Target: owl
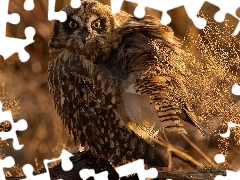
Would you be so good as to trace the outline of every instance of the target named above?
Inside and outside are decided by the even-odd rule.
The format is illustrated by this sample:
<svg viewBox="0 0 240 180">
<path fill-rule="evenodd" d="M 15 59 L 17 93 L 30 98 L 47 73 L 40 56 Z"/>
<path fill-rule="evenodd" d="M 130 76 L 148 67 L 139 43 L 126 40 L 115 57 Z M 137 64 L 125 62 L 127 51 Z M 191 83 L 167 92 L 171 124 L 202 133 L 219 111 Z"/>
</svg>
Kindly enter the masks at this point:
<svg viewBox="0 0 240 180">
<path fill-rule="evenodd" d="M 67 15 L 66 22 L 55 21 L 49 43 L 50 60 L 48 67 L 48 78 L 49 88 L 53 96 L 56 109 L 64 124 L 73 136 L 76 143 L 89 148 L 96 157 L 108 159 L 115 167 L 139 159 L 144 159 L 145 164 L 152 166 L 166 167 L 168 163 L 164 155 L 148 141 L 148 136 L 141 135 L 141 131 L 144 127 L 150 137 L 152 132 L 156 133 L 161 130 L 181 132 L 185 132 L 181 121 L 183 120 L 202 130 L 197 118 L 192 109 L 184 84 L 184 76 L 186 72 L 186 68 L 181 59 L 183 52 L 180 40 L 176 38 L 170 27 L 162 25 L 158 18 L 149 16 L 139 19 L 123 11 L 113 14 L 110 7 L 94 0 L 83 0 L 79 9 L 66 6 L 63 10 Z"/>
</svg>

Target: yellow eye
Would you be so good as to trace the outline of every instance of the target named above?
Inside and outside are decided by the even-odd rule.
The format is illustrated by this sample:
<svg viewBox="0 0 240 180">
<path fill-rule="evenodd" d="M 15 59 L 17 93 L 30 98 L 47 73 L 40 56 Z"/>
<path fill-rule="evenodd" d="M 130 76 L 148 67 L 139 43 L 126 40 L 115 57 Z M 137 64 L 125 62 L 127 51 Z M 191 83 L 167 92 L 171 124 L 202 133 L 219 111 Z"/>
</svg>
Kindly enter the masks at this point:
<svg viewBox="0 0 240 180">
<path fill-rule="evenodd" d="M 68 25 L 70 28 L 76 28 L 78 25 L 76 22 L 72 21 L 70 21 Z"/>
<path fill-rule="evenodd" d="M 101 28 L 101 24 L 99 19 L 98 21 L 94 22 L 92 26 L 96 29 L 100 29 Z"/>
</svg>

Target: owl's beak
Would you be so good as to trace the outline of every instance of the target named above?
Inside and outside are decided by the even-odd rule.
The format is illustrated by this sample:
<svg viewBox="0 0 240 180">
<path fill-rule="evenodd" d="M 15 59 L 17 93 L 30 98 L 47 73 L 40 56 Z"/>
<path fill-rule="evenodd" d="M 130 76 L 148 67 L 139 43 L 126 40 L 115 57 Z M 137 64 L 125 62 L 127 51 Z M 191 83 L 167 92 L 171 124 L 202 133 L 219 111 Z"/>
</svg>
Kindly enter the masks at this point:
<svg viewBox="0 0 240 180">
<path fill-rule="evenodd" d="M 86 41 L 89 33 L 87 28 L 84 28 L 82 32 L 82 40 L 84 44 L 84 47 L 86 45 Z"/>
</svg>

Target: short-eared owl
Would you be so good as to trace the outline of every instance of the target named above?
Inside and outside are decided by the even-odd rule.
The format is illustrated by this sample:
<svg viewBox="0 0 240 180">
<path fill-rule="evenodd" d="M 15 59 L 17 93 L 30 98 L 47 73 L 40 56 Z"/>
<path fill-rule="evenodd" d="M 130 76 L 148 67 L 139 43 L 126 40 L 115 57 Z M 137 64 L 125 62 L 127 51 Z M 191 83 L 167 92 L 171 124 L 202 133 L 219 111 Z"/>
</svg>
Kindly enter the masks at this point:
<svg viewBox="0 0 240 180">
<path fill-rule="evenodd" d="M 73 135 L 76 142 L 80 142 L 81 146 L 88 146 L 94 155 L 108 159 L 115 166 L 123 164 L 140 158 L 144 159 L 145 163 L 154 166 L 167 166 L 167 162 L 164 156 L 143 137 L 135 127 L 149 126 L 154 131 L 161 129 L 171 131 L 184 132 L 182 119 L 199 128 L 196 122 L 196 117 L 190 105 L 186 102 L 184 86 L 181 82 L 181 78 L 184 67 L 180 67 L 174 62 L 180 62 L 181 44 L 170 28 L 161 24 L 157 17 L 146 16 L 142 19 L 138 19 L 123 11 L 113 14 L 110 7 L 93 0 L 82 1 L 80 8 L 74 9 L 69 5 L 63 9 L 67 14 L 66 22 L 55 21 L 49 43 L 50 55 L 48 74 L 49 87 L 53 95 L 57 111 L 64 123 Z"/>
</svg>

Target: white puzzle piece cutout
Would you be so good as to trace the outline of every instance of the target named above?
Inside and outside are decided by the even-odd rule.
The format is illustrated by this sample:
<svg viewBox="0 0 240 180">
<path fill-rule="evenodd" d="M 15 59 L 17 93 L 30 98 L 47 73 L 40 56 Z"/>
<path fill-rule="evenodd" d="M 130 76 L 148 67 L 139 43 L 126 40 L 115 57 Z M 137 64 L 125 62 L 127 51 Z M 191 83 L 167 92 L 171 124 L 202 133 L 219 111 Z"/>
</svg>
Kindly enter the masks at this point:
<svg viewBox="0 0 240 180">
<path fill-rule="evenodd" d="M 10 156 L 7 157 L 3 159 L 0 159 L 0 178 L 1 180 L 5 180 L 5 176 L 3 170 L 3 168 L 9 168 L 13 167 L 15 163 L 14 159 Z"/>
<path fill-rule="evenodd" d="M 48 167 L 48 163 L 54 162 L 55 161 L 60 160 L 63 162 L 61 163 L 63 171 L 68 171 L 72 169 L 73 167 L 73 165 L 69 158 L 74 155 L 63 149 L 61 155 L 57 158 L 56 158 L 49 160 L 44 160 L 44 166 L 46 170 L 46 172 L 38 175 L 33 175 L 33 169 L 32 165 L 28 164 L 24 165 L 23 167 L 23 171 L 26 176 L 26 178 L 22 180 L 50 180 L 50 176 Z"/>
<path fill-rule="evenodd" d="M 13 148 L 16 150 L 20 150 L 23 146 L 24 145 L 20 145 L 18 139 L 16 132 L 17 131 L 23 131 L 27 129 L 28 125 L 26 121 L 27 120 L 22 119 L 18 121 L 15 123 L 13 120 L 12 114 L 11 111 L 2 111 L 2 102 L 0 102 L 0 123 L 4 121 L 9 121 L 11 123 L 11 127 L 12 127 L 10 131 L 6 132 L 0 132 L 0 137 L 2 140 L 13 139 Z"/>
</svg>

